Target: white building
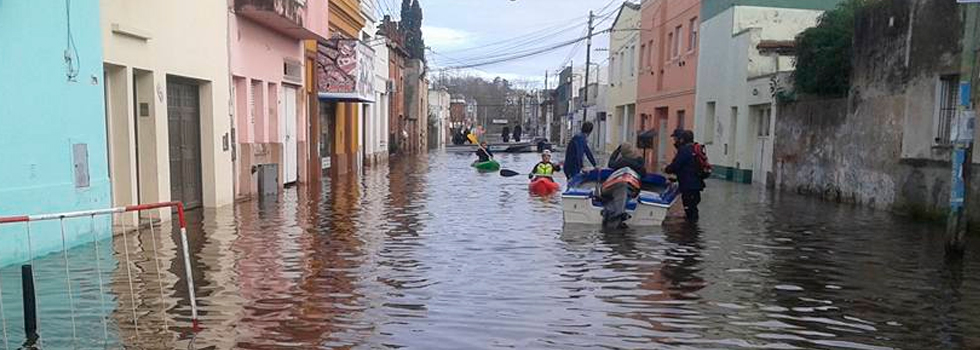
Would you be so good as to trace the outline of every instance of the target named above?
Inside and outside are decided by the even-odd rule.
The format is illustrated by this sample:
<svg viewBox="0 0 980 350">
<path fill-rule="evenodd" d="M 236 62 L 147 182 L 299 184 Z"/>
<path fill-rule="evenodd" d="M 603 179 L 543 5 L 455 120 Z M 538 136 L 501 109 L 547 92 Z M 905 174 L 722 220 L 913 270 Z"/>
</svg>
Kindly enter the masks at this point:
<svg viewBox="0 0 980 350">
<path fill-rule="evenodd" d="M 376 16 L 377 0 L 361 0 L 361 5 L 366 21 L 365 27 L 362 31 L 362 37 L 374 51 L 374 104 L 362 104 L 362 133 L 359 138 L 365 165 L 370 166 L 386 162 L 388 158 L 388 151 L 389 95 L 388 91 L 389 83 L 389 51 L 387 45 L 387 38 L 383 36 L 376 36 L 380 22 Z"/>
<path fill-rule="evenodd" d="M 612 26 L 613 30 L 610 34 L 609 65 L 609 79 L 607 105 L 607 116 L 603 131 L 604 137 L 604 146 L 607 152 L 611 152 L 631 134 L 636 120 L 637 84 L 640 50 L 638 50 L 640 37 L 641 19 L 640 4 L 624 2 Z"/>
<path fill-rule="evenodd" d="M 451 96 L 447 89 L 443 88 L 429 90 L 428 111 L 430 130 L 429 149 L 440 149 L 445 147 L 449 134 L 448 130 L 450 126 L 450 107 L 452 100 Z"/>
<path fill-rule="evenodd" d="M 786 84 L 786 72 L 793 71 L 793 41 L 797 34 L 815 25 L 823 11 L 836 5 L 836 1 L 828 1 L 812 9 L 789 8 L 794 5 L 772 0 L 770 7 L 732 5 L 733 1 L 717 6 L 703 6 L 702 13 L 700 52 L 697 75 L 697 89 L 695 111 L 695 133 L 697 140 L 705 145 L 709 159 L 714 166 L 714 176 L 742 183 L 765 183 L 772 171 L 772 132 L 776 115 L 772 85 Z"/>
</svg>

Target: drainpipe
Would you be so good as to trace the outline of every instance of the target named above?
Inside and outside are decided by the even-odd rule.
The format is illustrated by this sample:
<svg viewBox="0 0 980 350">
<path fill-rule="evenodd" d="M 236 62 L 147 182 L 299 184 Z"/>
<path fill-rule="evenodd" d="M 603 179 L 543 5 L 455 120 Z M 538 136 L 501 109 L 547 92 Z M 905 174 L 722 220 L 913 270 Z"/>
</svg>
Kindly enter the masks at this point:
<svg viewBox="0 0 980 350">
<path fill-rule="evenodd" d="M 973 107 L 972 84 L 977 72 L 976 62 L 978 45 L 975 40 L 980 32 L 980 4 L 963 4 L 963 8 L 966 14 L 963 32 L 961 57 L 959 101 L 958 112 L 954 122 L 952 135 L 953 147 L 951 163 L 952 167 L 952 177 L 950 193 L 950 208 L 947 219 L 946 238 L 946 258 L 958 259 L 962 257 L 965 249 L 965 235 L 967 228 L 967 219 L 964 215 L 967 207 L 970 184 L 975 113 Z"/>
</svg>

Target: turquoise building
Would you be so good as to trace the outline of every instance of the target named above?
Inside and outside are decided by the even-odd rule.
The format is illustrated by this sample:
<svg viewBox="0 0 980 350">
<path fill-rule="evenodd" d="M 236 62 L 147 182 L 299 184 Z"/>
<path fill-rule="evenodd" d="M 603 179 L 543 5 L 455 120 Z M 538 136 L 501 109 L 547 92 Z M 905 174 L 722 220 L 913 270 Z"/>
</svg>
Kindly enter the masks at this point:
<svg viewBox="0 0 980 350">
<path fill-rule="evenodd" d="M 52 213 L 110 207 L 111 203 L 111 189 L 108 174 L 102 55 L 99 15 L 99 0 L 56 1 L 0 0 L 0 216 Z M 28 260 L 26 224 L 0 224 L 0 267 Z M 66 220 L 67 242 L 70 247 L 92 242 L 94 238 L 108 238 L 111 232 L 108 216 L 94 221 L 87 218 Z M 61 225 L 55 221 L 30 224 L 34 257 L 62 251 Z"/>
</svg>

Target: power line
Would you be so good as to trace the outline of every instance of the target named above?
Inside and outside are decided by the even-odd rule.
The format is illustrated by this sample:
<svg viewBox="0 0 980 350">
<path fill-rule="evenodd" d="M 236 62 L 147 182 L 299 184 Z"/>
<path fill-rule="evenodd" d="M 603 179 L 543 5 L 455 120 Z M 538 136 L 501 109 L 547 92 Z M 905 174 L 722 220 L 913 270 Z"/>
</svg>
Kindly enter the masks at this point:
<svg viewBox="0 0 980 350">
<path fill-rule="evenodd" d="M 450 69 L 464 69 L 490 65 L 517 60 L 541 54 L 558 49 L 576 44 L 588 39 L 588 35 L 547 47 L 524 53 L 502 58 L 489 60 L 465 65 L 442 68 L 443 70 Z M 594 34 L 600 34 L 605 32 L 608 30 L 603 30 Z"/>
<path fill-rule="evenodd" d="M 542 34 L 547 35 L 557 30 L 562 30 L 567 27 L 569 22 L 573 22 L 577 23 L 586 17 L 584 16 L 574 18 L 561 21 L 556 24 L 532 32 L 501 40 L 468 48 L 446 51 L 446 53 L 457 53 L 490 48 L 506 44 L 511 44 L 516 41 L 523 40 L 528 38 L 541 36 Z"/>
</svg>

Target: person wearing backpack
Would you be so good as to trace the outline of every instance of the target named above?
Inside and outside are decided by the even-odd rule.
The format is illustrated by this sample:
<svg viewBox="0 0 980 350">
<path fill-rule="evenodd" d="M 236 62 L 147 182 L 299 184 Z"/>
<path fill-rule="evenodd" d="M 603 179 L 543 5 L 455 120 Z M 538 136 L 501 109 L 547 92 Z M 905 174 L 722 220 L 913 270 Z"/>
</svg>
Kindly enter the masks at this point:
<svg viewBox="0 0 980 350">
<path fill-rule="evenodd" d="M 704 178 L 704 171 L 705 167 L 701 164 L 704 159 L 703 150 L 699 155 L 694 139 L 694 133 L 689 130 L 677 129 L 672 135 L 677 152 L 672 162 L 666 167 L 665 172 L 676 176 L 681 194 L 686 218 L 691 223 L 697 222 L 699 218 L 698 206 L 701 200 L 701 193 L 705 187 Z"/>
</svg>

